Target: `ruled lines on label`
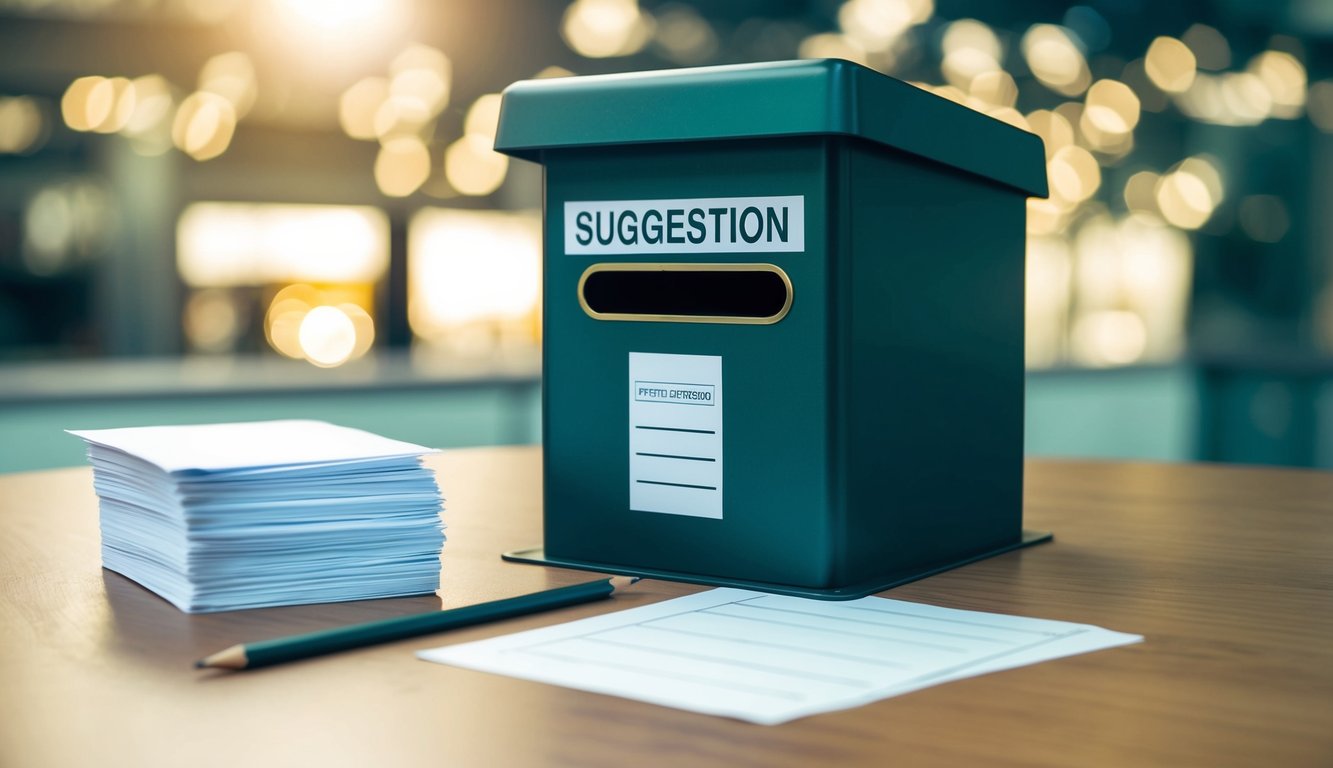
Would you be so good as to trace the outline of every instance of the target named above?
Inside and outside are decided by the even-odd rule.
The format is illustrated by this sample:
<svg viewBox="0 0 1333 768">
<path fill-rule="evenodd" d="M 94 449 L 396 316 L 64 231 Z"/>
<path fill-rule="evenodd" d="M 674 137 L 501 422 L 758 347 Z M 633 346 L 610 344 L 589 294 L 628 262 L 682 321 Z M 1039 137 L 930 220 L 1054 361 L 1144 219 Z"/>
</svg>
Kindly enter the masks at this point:
<svg viewBox="0 0 1333 768">
<path fill-rule="evenodd" d="M 721 357 L 711 356 L 630 352 L 629 357 L 629 493 L 631 510 L 712 518 L 722 518 L 722 384 Z"/>
</svg>

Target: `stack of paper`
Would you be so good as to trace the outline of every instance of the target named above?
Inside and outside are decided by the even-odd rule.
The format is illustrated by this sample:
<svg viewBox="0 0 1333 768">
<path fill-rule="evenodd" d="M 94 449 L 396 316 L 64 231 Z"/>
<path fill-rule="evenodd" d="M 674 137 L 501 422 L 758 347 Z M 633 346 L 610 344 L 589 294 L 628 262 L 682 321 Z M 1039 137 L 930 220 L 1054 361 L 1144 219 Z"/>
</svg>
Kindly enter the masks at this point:
<svg viewBox="0 0 1333 768">
<path fill-rule="evenodd" d="M 87 441 L 100 508 L 103 565 L 149 588 L 187 613 L 430 593 L 438 588 L 443 540 L 442 499 L 433 473 L 419 459 L 432 449 L 314 420 L 264 422 L 70 431 Z"/>
</svg>

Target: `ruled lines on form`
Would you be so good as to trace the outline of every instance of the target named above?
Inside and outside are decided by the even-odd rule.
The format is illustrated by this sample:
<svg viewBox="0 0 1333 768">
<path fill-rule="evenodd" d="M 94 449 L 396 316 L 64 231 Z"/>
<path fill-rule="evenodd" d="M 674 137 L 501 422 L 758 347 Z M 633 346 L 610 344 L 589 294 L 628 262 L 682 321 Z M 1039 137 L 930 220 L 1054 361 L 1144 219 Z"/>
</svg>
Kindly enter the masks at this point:
<svg viewBox="0 0 1333 768">
<path fill-rule="evenodd" d="M 811 714 L 859 705 L 947 681 L 1064 656 L 1136 642 L 1143 638 L 1084 625 L 951 609 L 874 597 L 846 602 L 829 602 L 727 589 L 715 590 L 558 626 L 420 653 L 429 660 L 771 725 Z"/>
<path fill-rule="evenodd" d="M 629 382 L 629 508 L 634 511 L 682 515 L 720 519 L 723 515 L 722 358 L 718 356 L 689 355 L 630 352 L 628 360 Z"/>
</svg>

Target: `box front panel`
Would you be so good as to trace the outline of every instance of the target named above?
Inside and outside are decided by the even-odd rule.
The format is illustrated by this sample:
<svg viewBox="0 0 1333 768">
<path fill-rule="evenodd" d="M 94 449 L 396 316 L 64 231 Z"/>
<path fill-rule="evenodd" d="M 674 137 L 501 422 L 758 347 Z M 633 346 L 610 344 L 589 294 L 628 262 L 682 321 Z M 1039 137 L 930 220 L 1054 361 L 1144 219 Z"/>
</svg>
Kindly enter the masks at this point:
<svg viewBox="0 0 1333 768">
<path fill-rule="evenodd" d="M 654 145 L 547 153 L 544 285 L 545 542 L 548 554 L 562 558 L 806 586 L 825 586 L 831 574 L 830 534 L 827 231 L 825 221 L 825 150 L 820 139 Z"/>
</svg>

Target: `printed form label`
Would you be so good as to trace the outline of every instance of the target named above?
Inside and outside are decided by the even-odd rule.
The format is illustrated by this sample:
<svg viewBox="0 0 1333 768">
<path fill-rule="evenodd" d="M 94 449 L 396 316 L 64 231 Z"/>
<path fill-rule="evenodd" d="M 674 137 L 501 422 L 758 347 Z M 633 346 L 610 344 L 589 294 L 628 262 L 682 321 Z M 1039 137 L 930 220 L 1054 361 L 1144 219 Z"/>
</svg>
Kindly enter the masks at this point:
<svg viewBox="0 0 1333 768">
<path fill-rule="evenodd" d="M 721 519 L 723 515 L 722 494 L 723 463 L 722 404 L 722 357 L 716 356 L 640 353 L 629 352 L 629 455 L 630 505 L 631 510 Z"/>
</svg>

